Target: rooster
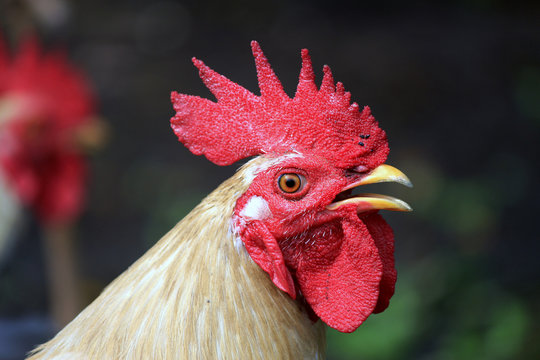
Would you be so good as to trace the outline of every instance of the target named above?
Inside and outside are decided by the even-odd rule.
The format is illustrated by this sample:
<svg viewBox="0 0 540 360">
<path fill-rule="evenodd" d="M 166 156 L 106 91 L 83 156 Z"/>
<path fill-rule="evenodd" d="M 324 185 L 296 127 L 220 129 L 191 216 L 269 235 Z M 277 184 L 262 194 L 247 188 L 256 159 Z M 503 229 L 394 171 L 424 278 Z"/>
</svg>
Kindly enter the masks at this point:
<svg viewBox="0 0 540 360">
<path fill-rule="evenodd" d="M 11 58 L 0 36 L 0 197 L 9 201 L 1 203 L 0 240 L 9 236 L 19 208 L 24 206 L 32 210 L 44 232 L 47 261 L 51 291 L 51 301 L 53 316 L 57 325 L 66 325 L 81 310 L 74 271 L 75 265 L 71 228 L 82 210 L 87 176 L 86 150 L 97 145 L 102 133 L 102 125 L 94 115 L 95 110 L 94 99 L 86 79 L 59 53 L 42 54 L 36 39 L 28 39 L 20 48 L 15 57 Z"/>
<path fill-rule="evenodd" d="M 105 289 L 101 295 L 55 337 L 35 350 L 31 359 L 325 359 L 325 324 L 342 332 L 352 332 L 371 314 L 383 311 L 388 305 L 396 279 L 393 252 L 393 232 L 377 211 L 381 209 L 409 211 L 410 207 L 402 201 L 391 197 L 372 194 L 352 195 L 352 189 L 365 184 L 388 181 L 411 185 L 406 176 L 395 168 L 384 164 L 389 150 L 385 133 L 378 125 L 367 106 L 361 112 L 341 83 L 335 84 L 329 67 L 325 65 L 322 85 L 317 88 L 308 50 L 302 50 L 302 65 L 298 87 L 294 99 L 287 96 L 257 42 L 252 42 L 261 96 L 256 95 L 212 70 L 199 60 L 193 59 L 203 81 L 218 101 L 173 92 L 171 97 L 176 113 L 170 123 L 180 141 L 196 155 L 204 155 L 217 165 L 228 165 L 245 158 L 255 156 L 207 197 L 144 255 Z"/>
</svg>

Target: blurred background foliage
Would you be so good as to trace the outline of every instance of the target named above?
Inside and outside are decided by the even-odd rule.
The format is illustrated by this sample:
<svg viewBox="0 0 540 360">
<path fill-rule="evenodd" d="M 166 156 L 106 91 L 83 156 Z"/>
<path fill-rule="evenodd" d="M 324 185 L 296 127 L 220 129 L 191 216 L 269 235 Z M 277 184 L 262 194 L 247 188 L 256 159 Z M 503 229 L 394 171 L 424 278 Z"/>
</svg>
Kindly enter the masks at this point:
<svg viewBox="0 0 540 360">
<path fill-rule="evenodd" d="M 328 65 L 360 105 L 369 104 L 383 129 L 387 130 L 392 150 L 388 162 L 405 171 L 416 186 L 412 190 L 381 184 L 374 191 L 395 195 L 409 202 L 416 211 L 411 214 L 384 214 L 395 231 L 398 284 L 388 311 L 371 317 L 352 335 L 329 330 L 329 359 L 531 359 L 540 357 L 540 285 L 538 213 L 540 201 L 538 189 L 540 125 L 540 3 L 490 0 L 429 2 L 295 1 L 258 2 L 243 0 L 224 1 L 64 0 L 3 0 L 0 4 L 0 25 L 12 48 L 29 32 L 37 34 L 50 48 L 65 47 L 71 59 L 88 73 L 100 102 L 101 112 L 112 128 L 109 146 L 92 157 L 92 176 L 87 209 L 78 226 L 80 268 L 88 302 L 196 205 L 202 198 L 233 173 L 237 166 L 217 167 L 204 158 L 191 155 L 175 138 L 167 122 L 173 113 L 168 96 L 171 90 L 209 97 L 189 59 L 196 55 L 211 67 L 254 92 L 258 89 L 248 41 L 257 38 L 289 94 L 293 95 L 300 66 L 299 49 L 309 47 L 320 82 L 323 63 Z M 54 331 L 38 320 L 47 313 L 47 301 L 39 236 L 32 218 L 28 215 L 9 254 L 0 265 L 0 359 L 17 359 L 34 344 L 44 340 Z"/>
</svg>

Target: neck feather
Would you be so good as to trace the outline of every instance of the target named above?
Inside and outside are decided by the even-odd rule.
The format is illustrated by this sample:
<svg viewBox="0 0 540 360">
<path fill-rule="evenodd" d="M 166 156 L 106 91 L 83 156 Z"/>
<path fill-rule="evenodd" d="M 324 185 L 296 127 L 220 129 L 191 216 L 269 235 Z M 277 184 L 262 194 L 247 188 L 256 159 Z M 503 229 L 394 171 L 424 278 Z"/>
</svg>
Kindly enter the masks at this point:
<svg viewBox="0 0 540 360">
<path fill-rule="evenodd" d="M 141 258 L 105 289 L 103 293 L 51 341 L 41 346 L 31 359 L 69 356 L 74 359 L 114 359 L 118 358 L 187 359 L 264 359 L 323 359 L 325 350 L 324 327 L 320 321 L 313 324 L 299 304 L 273 285 L 267 274 L 256 265 L 243 248 L 237 249 L 234 244 L 236 236 L 231 225 L 231 218 L 236 200 L 247 188 L 257 169 L 264 165 L 264 158 L 257 158 L 248 163 L 234 176 L 226 181 L 205 199 Z"/>
</svg>

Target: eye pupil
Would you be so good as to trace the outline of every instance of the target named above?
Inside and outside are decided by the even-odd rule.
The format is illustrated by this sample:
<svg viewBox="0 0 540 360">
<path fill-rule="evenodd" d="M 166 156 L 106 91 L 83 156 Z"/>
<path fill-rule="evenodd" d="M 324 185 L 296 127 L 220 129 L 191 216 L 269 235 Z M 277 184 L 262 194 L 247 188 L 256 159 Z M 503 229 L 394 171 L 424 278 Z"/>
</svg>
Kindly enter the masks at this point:
<svg viewBox="0 0 540 360">
<path fill-rule="evenodd" d="M 289 178 L 285 181 L 285 185 L 289 188 L 293 188 L 296 185 L 297 181 L 295 179 Z"/>
<path fill-rule="evenodd" d="M 289 174 L 284 174 L 279 177 L 278 182 L 279 188 L 283 191 L 287 193 L 292 193 L 296 192 L 301 188 L 302 182 L 302 181 L 299 175 L 297 174 L 291 173 L 287 173 Z"/>
</svg>

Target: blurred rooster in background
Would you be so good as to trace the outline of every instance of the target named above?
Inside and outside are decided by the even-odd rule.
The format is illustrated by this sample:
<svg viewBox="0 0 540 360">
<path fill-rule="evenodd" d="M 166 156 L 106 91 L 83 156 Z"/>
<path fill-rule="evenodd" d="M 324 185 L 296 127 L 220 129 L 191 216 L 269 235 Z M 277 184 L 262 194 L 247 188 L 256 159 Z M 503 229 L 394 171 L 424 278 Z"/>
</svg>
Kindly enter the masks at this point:
<svg viewBox="0 0 540 360">
<path fill-rule="evenodd" d="M 44 232 L 53 319 L 58 326 L 65 326 L 81 309 L 76 276 L 72 234 L 72 228 L 82 209 L 87 176 L 87 162 L 84 154 L 87 149 L 95 147 L 101 141 L 103 134 L 103 125 L 94 115 L 94 100 L 87 82 L 78 70 L 74 69 L 61 53 L 42 54 L 35 39 L 28 40 L 21 46 L 17 55 L 11 58 L 0 36 L 0 193 L 2 218 L 0 222 L 0 252 L 5 250 L 7 238 L 11 236 L 21 208 L 26 207 L 33 211 Z"/>
<path fill-rule="evenodd" d="M 411 185 L 406 176 L 397 169 L 384 164 L 389 150 L 386 137 L 366 106 L 361 112 L 341 83 L 335 84 L 330 69 L 325 65 L 321 87 L 317 88 L 308 50 L 302 50 L 302 67 L 295 98 L 288 97 L 257 43 L 253 41 L 252 48 L 256 64 L 261 95 L 257 96 L 210 69 L 199 60 L 193 59 L 202 79 L 218 101 L 173 92 L 172 99 L 176 113 L 171 122 L 176 136 L 196 155 L 202 154 L 217 165 L 227 165 L 248 157 L 256 156 L 206 198 L 140 259 L 105 289 L 101 295 L 54 338 L 34 351 L 32 359 L 325 359 L 324 323 L 342 332 L 353 332 L 370 314 L 384 311 L 393 295 L 396 278 L 393 253 L 394 245 L 393 231 L 376 211 L 380 209 L 409 211 L 410 207 L 401 200 L 377 194 L 352 195 L 352 189 L 365 184 L 388 181 Z"/>
</svg>

